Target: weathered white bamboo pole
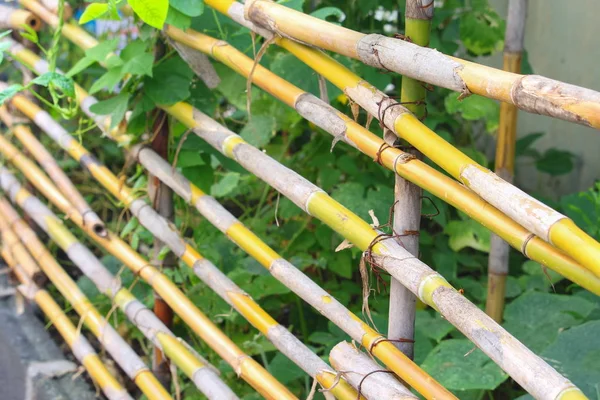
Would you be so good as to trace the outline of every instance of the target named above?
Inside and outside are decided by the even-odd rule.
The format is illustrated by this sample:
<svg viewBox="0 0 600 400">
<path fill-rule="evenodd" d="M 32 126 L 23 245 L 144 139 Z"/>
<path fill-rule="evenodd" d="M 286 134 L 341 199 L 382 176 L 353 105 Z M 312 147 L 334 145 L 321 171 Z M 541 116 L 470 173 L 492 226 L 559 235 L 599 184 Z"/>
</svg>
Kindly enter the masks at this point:
<svg viewBox="0 0 600 400">
<path fill-rule="evenodd" d="M 366 256 L 376 258 L 377 263 L 408 288 L 422 301 L 440 312 L 526 390 L 536 398 L 553 399 L 581 398 L 582 394 L 572 383 L 525 346 L 452 287 L 442 276 L 414 257 L 394 241 L 382 241 L 378 238 L 380 234 L 367 223 L 327 195 L 324 191 L 246 142 L 240 137 L 190 105 L 182 102 L 164 108 L 218 151 L 235 160 L 246 169 L 268 183 L 307 213 L 323 221 L 363 251 L 367 252 Z"/>
<path fill-rule="evenodd" d="M 50 153 L 35 137 L 28 127 L 21 125 L 14 125 L 13 119 L 8 112 L 5 106 L 0 106 L 0 120 L 11 129 L 13 133 L 42 167 L 82 216 L 85 224 L 89 224 L 99 236 L 106 236 L 106 230 L 104 224 L 100 218 L 92 209 L 64 172 Z M 0 81 L 0 89 L 4 86 Z"/>
<path fill-rule="evenodd" d="M 478 195 L 535 235 L 559 248 L 600 278 L 600 244 L 573 223 L 573 221 L 503 180 L 494 173 L 483 167 L 451 145 L 424 125 L 402 105 L 362 79 L 332 58 L 319 51 L 285 38 L 276 38 L 275 42 L 286 49 L 342 90 L 353 100 L 400 137 L 404 139 Z M 207 0 L 207 4 L 216 8 L 244 26 L 255 29 L 256 25 L 247 21 L 243 13 L 243 5 L 234 1 L 215 1 Z M 433 59 L 427 59 L 426 63 L 434 66 L 443 65 Z M 265 29 L 256 29 L 257 34 L 265 33 Z M 422 76 L 410 76 L 427 82 Z M 319 34 L 325 37 L 328 32 L 324 31 Z M 600 115 L 600 112 L 589 112 L 593 115 Z M 267 37 L 272 37 L 272 33 L 267 31 Z M 600 105 L 600 94 L 598 94 L 598 105 Z M 260 4 L 272 4 L 263 1 Z M 296 26 L 291 23 L 285 26 Z M 421 49 L 427 52 L 431 49 Z"/>
<path fill-rule="evenodd" d="M 123 312 L 127 317 L 155 346 L 164 351 L 171 360 L 194 382 L 195 386 L 211 400 L 234 400 L 239 399 L 219 377 L 215 369 L 205 359 L 189 350 L 191 347 L 177 338 L 160 320 L 155 314 L 138 300 L 125 288 L 121 285 L 119 280 L 110 273 L 98 259 L 94 257 L 93 262 L 85 261 L 88 265 L 82 266 L 84 261 L 78 259 L 72 260 L 101 292 L 109 297 Z M 24 222 L 6 199 L 0 197 L 0 216 L 14 227 L 22 242 L 26 244 L 31 253 L 44 269 L 48 276 L 55 276 L 62 281 L 70 278 L 51 255 L 32 229 Z M 53 219 L 54 233 L 61 230 L 66 231 L 65 226 L 60 224 L 60 220 L 45 207 L 38 207 L 45 213 L 43 217 L 47 222 Z"/>
<path fill-rule="evenodd" d="M 488 265 L 488 285 L 486 303 L 486 313 L 498 322 L 502 321 L 504 307 L 506 280 L 509 270 L 509 245 L 497 235 L 492 233 Z M 517 119 L 518 110 L 514 105 L 502 102 L 500 106 L 500 115 L 496 149 L 495 171 L 497 175 L 509 183 L 513 183 L 514 171 Z M 521 69 L 521 64 L 527 12 L 528 0 L 509 0 L 507 23 L 505 37 L 504 62 L 504 71 L 519 73 Z"/>
<path fill-rule="evenodd" d="M 390 375 L 388 370 L 384 369 L 380 366 L 368 356 L 359 350 L 353 345 L 347 342 L 341 342 L 331 349 L 329 359 L 332 366 L 337 370 L 355 387 L 360 388 L 360 392 L 366 394 L 369 399 L 404 400 L 409 400 L 418 398 L 392 376 Z"/>
<path fill-rule="evenodd" d="M 550 116 L 600 129 L 600 93 L 592 90 L 535 75 L 518 75 L 445 55 L 433 49 L 423 48 L 407 41 L 376 34 L 363 34 L 296 11 L 267 0 L 248 0 L 245 4 L 245 17 L 258 25 L 282 36 L 305 44 L 332 51 L 354 58 L 374 67 L 397 72 L 401 75 L 459 92 L 465 95 L 473 93 L 512 104 L 528 112 Z M 207 0 L 208 5 L 221 2 L 217 0 Z"/>
<path fill-rule="evenodd" d="M 73 306 L 86 324 L 121 368 L 138 386 L 149 399 L 171 399 L 171 397 L 149 370 L 142 360 L 116 331 L 100 314 L 61 267 L 62 273 L 58 280 L 54 278 L 53 282 L 57 288 Z M 92 268 L 95 262 L 92 253 L 85 247 L 67 230 L 63 230 L 62 220 L 49 216 L 49 210 L 37 199 L 28 193 L 5 167 L 0 167 L 0 185 L 3 191 L 8 194 L 12 201 L 18 203 L 35 221 L 67 254 L 71 260 L 81 262 L 85 268 Z M 119 286 L 119 282 L 111 277 L 103 277 L 103 291 L 112 291 Z"/>
<path fill-rule="evenodd" d="M 16 272 L 21 284 L 17 289 L 28 300 L 36 303 L 63 338 L 75 357 L 86 370 L 96 385 L 101 389 L 103 394 L 110 400 L 134 400 L 102 362 L 95 350 L 54 300 L 48 292 L 38 287 L 27 275 L 7 248 L 2 248 L 2 256 L 11 269 Z M 11 227 L 7 225 L 2 225 L 2 229 Z M 0 216 L 0 223 L 6 222 Z"/>
<path fill-rule="evenodd" d="M 419 239 L 421 215 L 421 188 L 395 173 L 394 206 L 393 232 L 400 237 L 396 239 L 406 250 L 416 257 L 419 257 Z M 390 298 L 388 324 L 388 337 L 398 341 L 395 345 L 412 359 L 414 355 L 414 330 L 417 298 L 406 288 L 392 277 L 390 287 Z M 405 19 L 405 35 L 415 44 L 426 47 L 429 45 L 429 37 L 431 21 L 433 14 L 433 0 L 406 0 Z M 418 117 L 422 120 L 426 115 L 426 91 L 421 82 L 403 75 L 401 85 L 401 102 Z M 395 135 L 389 135 L 390 144 L 394 144 Z M 415 158 L 422 158 L 418 151 L 413 151 Z"/>
</svg>

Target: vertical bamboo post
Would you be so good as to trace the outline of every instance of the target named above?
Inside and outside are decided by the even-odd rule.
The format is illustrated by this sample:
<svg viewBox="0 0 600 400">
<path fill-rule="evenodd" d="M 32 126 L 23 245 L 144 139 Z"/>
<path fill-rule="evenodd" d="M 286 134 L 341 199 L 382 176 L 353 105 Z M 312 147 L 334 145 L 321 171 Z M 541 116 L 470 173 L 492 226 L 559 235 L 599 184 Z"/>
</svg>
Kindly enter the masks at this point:
<svg viewBox="0 0 600 400">
<path fill-rule="evenodd" d="M 401 236 L 397 240 L 408 251 L 417 258 L 419 254 L 419 236 L 421 212 L 421 197 L 422 191 L 420 187 L 403 178 L 396 172 L 394 192 L 395 196 L 393 228 L 395 233 Z M 416 296 L 392 277 L 390 295 L 388 337 L 395 340 L 405 339 L 395 345 L 412 360 L 414 351 L 414 329 L 416 305 Z M 406 0 L 405 23 L 405 35 L 407 39 L 421 46 L 428 46 L 431 21 L 433 14 L 433 0 Z M 421 82 L 403 75 L 401 91 L 401 102 L 420 118 L 424 118 L 426 114 L 425 102 L 426 90 Z M 410 152 L 418 158 L 422 157 L 418 151 L 414 150 Z"/>
<path fill-rule="evenodd" d="M 148 191 L 152 206 L 159 214 L 169 221 L 173 221 L 173 193 L 171 189 L 152 174 L 148 174 Z M 168 115 L 160 109 L 156 109 L 152 112 L 154 119 L 152 132 L 153 136 L 151 144 L 152 149 L 160 155 L 166 160 L 168 160 L 169 143 L 169 130 Z M 159 348 L 155 347 L 153 352 L 152 365 L 153 372 L 161 381 L 165 387 L 169 387 L 170 379 L 170 371 L 167 359 Z M 154 312 L 157 316 L 167 327 L 171 328 L 173 319 L 173 311 L 155 290 L 153 293 L 154 301 Z M 168 253 L 162 261 L 159 256 L 164 243 L 159 238 L 155 237 L 154 240 L 152 260 L 155 266 L 161 270 L 164 268 L 173 268 L 175 263 L 173 252 Z M 156 59 L 160 59 L 163 55 L 164 51 L 164 44 L 160 43 L 155 54 Z"/>
<path fill-rule="evenodd" d="M 486 313 L 497 322 L 501 322 L 504 308 L 506 279 L 509 267 L 509 244 L 493 233 L 491 243 L 488 265 L 488 284 L 486 306 Z M 500 116 L 496 150 L 495 170 L 496 174 L 509 183 L 513 183 L 514 171 L 517 115 L 518 109 L 512 104 L 502 102 L 500 106 Z M 524 34 L 528 0 L 509 0 L 504 53 L 503 69 L 508 72 L 520 73 L 520 69 L 523 46 Z"/>
</svg>

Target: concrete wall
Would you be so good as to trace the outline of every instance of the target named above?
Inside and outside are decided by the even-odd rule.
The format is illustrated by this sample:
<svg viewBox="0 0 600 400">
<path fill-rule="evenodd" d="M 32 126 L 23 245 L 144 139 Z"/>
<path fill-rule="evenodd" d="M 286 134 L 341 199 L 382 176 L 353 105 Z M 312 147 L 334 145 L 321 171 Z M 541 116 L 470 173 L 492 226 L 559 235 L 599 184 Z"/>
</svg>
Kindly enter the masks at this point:
<svg viewBox="0 0 600 400">
<path fill-rule="evenodd" d="M 534 73 L 569 83 L 600 91 L 600 23 L 598 19 L 600 12 L 600 0 L 529 0 L 528 16 L 525 35 L 525 45 Z M 591 186 L 595 180 L 600 179 L 600 131 L 547 117 L 520 112 L 518 123 L 518 135 L 522 136 L 532 132 L 546 132 L 545 136 L 537 142 L 537 149 L 541 151 L 554 147 L 571 151 L 577 156 L 575 168 L 573 172 L 558 179 L 549 179 L 540 174 L 524 159 L 517 164 L 517 184 L 527 190 L 538 191 L 552 197 L 585 189 Z M 489 0 L 501 16 L 506 16 L 508 0 Z M 501 55 L 481 61 L 498 68 L 502 68 Z"/>
</svg>

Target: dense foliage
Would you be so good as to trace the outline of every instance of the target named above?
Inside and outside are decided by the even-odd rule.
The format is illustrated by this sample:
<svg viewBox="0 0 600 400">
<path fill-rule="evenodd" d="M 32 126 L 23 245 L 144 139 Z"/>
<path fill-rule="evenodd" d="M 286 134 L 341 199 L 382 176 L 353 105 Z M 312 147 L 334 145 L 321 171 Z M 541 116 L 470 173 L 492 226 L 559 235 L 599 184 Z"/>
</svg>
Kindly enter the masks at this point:
<svg viewBox="0 0 600 400">
<path fill-rule="evenodd" d="M 58 46 L 57 63 L 80 84 L 104 100 L 93 107 L 95 113 L 112 115 L 119 122 L 130 109 L 129 130 L 141 141 L 149 140 L 154 106 L 186 100 L 242 135 L 245 139 L 329 192 L 333 197 L 370 222 L 370 209 L 381 222 L 387 221 L 393 200 L 393 174 L 343 143 L 332 148 L 331 137 L 301 118 L 296 112 L 255 87 L 251 91 L 251 119 L 246 110 L 246 80 L 222 64 L 214 63 L 222 82 L 211 92 L 175 52 L 162 43 L 158 30 L 140 22 L 139 35 L 115 56 L 120 40 L 105 38 L 98 47 L 83 52 L 64 40 L 53 44 L 53 37 L 28 37 L 47 50 Z M 188 179 L 217 198 L 249 228 L 357 314 L 361 312 L 361 282 L 358 270 L 360 250 L 334 251 L 342 239 L 319 221 L 303 214 L 300 209 L 232 161 L 225 158 L 172 119 L 171 162 L 177 150 L 176 165 Z M 592 339 L 600 336 L 600 300 L 511 249 L 504 327 L 576 383 L 591 398 L 600 397 L 600 354 Z M 348 337 L 298 298 L 182 201 L 176 201 L 176 226 L 198 249 L 277 319 L 325 359 L 334 345 Z M 417 313 L 416 362 L 463 399 L 516 398 L 525 393 L 467 339 L 432 310 L 422 306 Z M 485 303 L 490 232 L 432 195 L 424 193 L 420 256 L 478 306 Z M 442 52 L 470 59 L 489 56 L 502 50 L 505 23 L 485 0 L 437 0 L 430 46 Z M 212 317 L 241 348 L 259 359 L 280 381 L 305 398 L 312 382 L 304 374 L 185 267 L 165 271 L 206 314 Z M 481 164 L 493 167 L 486 144 L 498 128 L 498 103 L 475 95 L 459 102 L 456 93 L 434 87 L 428 95 L 426 124 Z M 190 27 L 225 40 L 252 56 L 260 45 L 245 29 L 195 0 L 157 1 L 157 12 L 143 8 L 149 2 L 129 0 L 131 7 L 146 23 L 159 28 L 163 21 L 181 27 Z M 403 33 L 403 1 L 387 0 L 315 1 L 283 0 L 286 5 L 362 32 Z M 90 121 L 75 112 L 66 99 L 72 95 L 72 86 L 55 75 L 32 82 L 49 88 L 51 95 L 40 90 L 57 117 L 69 117 L 70 130 L 118 173 L 124 163 L 121 149 L 90 128 Z M 151 235 L 133 218 L 123 216 L 113 200 L 87 178 L 69 158 L 61 161 L 91 203 L 136 248 L 144 249 L 153 244 Z M 582 227 L 599 239 L 600 185 L 587 191 L 547 201 L 570 216 Z M 260 64 L 309 92 L 319 94 L 317 75 L 287 52 L 271 45 Z M 532 159 L 541 174 L 559 176 L 572 170 L 573 154 L 554 148 L 540 154 L 533 146 L 543 133 L 523 134 L 517 145 L 517 156 Z M 235 373 L 176 319 L 175 332 L 190 341 L 222 371 L 227 382 L 245 399 L 257 398 Z M 399 93 L 400 79 L 345 58 L 335 57 L 368 81 L 391 94 Z M 370 304 L 377 329 L 386 333 L 388 277 L 383 275 Z M 110 257 L 105 257 L 106 264 L 128 284 L 135 284 L 134 292 L 150 306 L 153 293 Z M 116 16 L 119 5 L 113 1 L 88 8 L 81 22 Z M 149 355 L 148 342 L 119 315 L 120 330 Z M 105 313 L 111 308 L 108 300 L 95 291 L 90 281 L 82 276 L 78 282 Z M 347 97 L 329 84 L 327 92 L 333 106 L 352 115 Z M 147 181 L 141 169 L 129 170 L 129 182 L 143 192 Z M 183 383 L 185 399 L 199 398 L 192 386 Z M 166 46 L 165 54 L 155 61 L 155 47 Z M 381 135 L 381 128 L 372 122 L 371 130 Z M 366 114 L 362 110 L 358 121 L 366 123 Z M 4 95 L 27 88 L 16 86 Z M 107 70 L 99 66 L 100 61 L 108 61 Z M 524 72 L 532 72 L 525 58 Z"/>
</svg>

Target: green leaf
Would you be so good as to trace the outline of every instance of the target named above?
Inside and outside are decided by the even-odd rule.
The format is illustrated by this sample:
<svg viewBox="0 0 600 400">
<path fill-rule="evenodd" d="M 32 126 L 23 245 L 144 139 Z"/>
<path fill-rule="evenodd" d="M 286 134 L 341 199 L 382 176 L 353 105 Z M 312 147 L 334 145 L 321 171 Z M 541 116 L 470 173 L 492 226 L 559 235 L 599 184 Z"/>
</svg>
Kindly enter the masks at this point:
<svg viewBox="0 0 600 400">
<path fill-rule="evenodd" d="M 197 166 L 201 166 L 206 164 L 201 155 L 198 151 L 188 151 L 182 150 L 179 154 L 177 161 L 177 166 L 182 168 L 189 167 Z"/>
<path fill-rule="evenodd" d="M 559 295 L 529 291 L 517 298 L 506 307 L 504 314 L 505 322 L 504 327 L 533 351 L 540 352 L 551 343 L 561 331 L 583 323 L 589 314 L 597 308 L 596 304 L 577 296 Z"/>
<path fill-rule="evenodd" d="M 330 17 L 334 17 L 335 21 L 332 21 L 336 23 L 341 23 L 346 19 L 346 15 L 343 11 L 336 7 L 323 7 L 311 13 L 312 16 L 326 21 Z"/>
<path fill-rule="evenodd" d="M 255 147 L 262 148 L 268 144 L 275 134 L 276 121 L 274 116 L 270 115 L 254 115 L 251 119 L 240 132 L 240 136 L 249 143 Z"/>
<path fill-rule="evenodd" d="M 464 119 L 473 121 L 484 120 L 486 124 L 486 130 L 489 132 L 493 132 L 498 129 L 499 119 L 499 104 L 493 100 L 480 96 L 470 96 L 460 101 L 455 93 L 449 93 L 445 99 L 445 108 L 449 114 L 459 113 Z"/>
<path fill-rule="evenodd" d="M 278 0 L 277 3 L 285 6 L 286 7 L 299 11 L 303 11 L 303 7 L 305 0 Z"/>
<path fill-rule="evenodd" d="M 78 23 L 81 25 L 85 24 L 98 18 L 108 12 L 109 8 L 108 4 L 97 3 L 93 3 L 88 5 L 84 11 L 79 19 Z"/>
<path fill-rule="evenodd" d="M 165 61 L 154 67 L 152 74 L 152 78 L 146 78 L 144 84 L 146 95 L 157 104 L 162 105 L 170 105 L 188 98 L 190 94 L 189 87 L 193 76 L 193 72 L 185 62 L 180 57 L 176 56 Z"/>
<path fill-rule="evenodd" d="M 24 38 L 32 42 L 33 43 L 37 44 L 39 43 L 39 39 L 38 34 L 31 26 L 27 25 L 22 25 L 23 30 L 21 32 L 20 30 L 20 35 Z"/>
<path fill-rule="evenodd" d="M 457 278 L 458 260 L 457 253 L 452 252 L 437 251 L 433 253 L 433 263 L 432 267 L 447 280 L 451 280 Z"/>
<path fill-rule="evenodd" d="M 238 74 L 230 68 L 222 64 L 216 64 L 215 69 L 221 80 L 220 84 L 217 86 L 216 90 L 220 92 L 227 100 L 227 101 L 240 110 L 246 110 L 246 101 L 247 97 L 246 90 L 247 79 Z M 253 86 L 251 95 L 253 100 L 257 98 L 259 92 L 257 88 Z"/>
<path fill-rule="evenodd" d="M 90 66 L 96 62 L 95 60 L 87 56 L 80 59 L 65 75 L 69 77 L 72 77 L 76 75 Z"/>
<path fill-rule="evenodd" d="M 204 11 L 204 0 L 171 0 L 169 5 L 184 14 L 191 17 L 197 17 L 201 15 Z"/>
<path fill-rule="evenodd" d="M 233 172 L 229 172 L 231 173 L 226 173 L 222 179 L 211 187 L 211 195 L 215 197 L 223 197 L 227 195 L 233 191 L 237 186 L 239 182 L 240 174 Z"/>
<path fill-rule="evenodd" d="M 570 152 L 553 148 L 550 148 L 542 155 L 540 159 L 536 160 L 536 167 L 539 171 L 547 173 L 553 176 L 558 176 L 566 174 L 572 171 L 574 166 L 573 161 L 574 155 Z"/>
<path fill-rule="evenodd" d="M 139 226 L 139 222 L 137 218 L 131 218 L 122 230 L 120 234 L 120 238 L 125 238 L 131 233 Z"/>
<path fill-rule="evenodd" d="M 152 69 L 154 60 L 154 56 L 150 53 L 142 53 L 133 57 L 124 63 L 121 69 L 121 74 L 123 75 L 128 73 L 131 74 L 143 76 L 144 75 L 152 77 Z"/>
<path fill-rule="evenodd" d="M 305 372 L 293 362 L 289 360 L 286 356 L 278 352 L 269 364 L 269 369 L 277 380 L 284 384 L 287 384 L 305 376 Z"/>
<path fill-rule="evenodd" d="M 115 51 L 119 43 L 119 39 L 111 39 L 102 41 L 97 45 L 89 49 L 85 50 L 86 56 L 98 62 L 103 62 L 109 54 Z"/>
<path fill-rule="evenodd" d="M 298 60 L 296 57 L 289 53 L 279 52 L 276 55 L 270 66 L 271 71 L 276 74 L 302 89 L 315 95 L 319 96 L 318 74 L 304 63 Z M 339 95 L 340 91 L 328 82 L 327 85 L 329 98 L 334 98 Z"/>
<path fill-rule="evenodd" d="M 93 84 L 90 89 L 90 94 L 93 94 L 105 88 L 109 88 L 111 91 L 117 84 L 121 79 L 122 75 L 121 72 L 121 68 L 117 67 L 109 70 L 98 79 Z"/>
<path fill-rule="evenodd" d="M 52 89 L 57 89 L 61 91 L 65 96 L 70 97 L 75 97 L 75 86 L 74 82 L 71 78 L 64 75 L 60 73 L 54 72 L 48 72 L 39 76 L 32 81 L 32 83 Z"/>
<path fill-rule="evenodd" d="M 2 91 L 0 91 L 0 105 L 4 104 L 9 99 L 20 91 L 23 90 L 23 86 L 19 84 L 14 84 L 7 87 L 7 88 Z"/>
<path fill-rule="evenodd" d="M 547 268 L 536 262 L 531 260 L 528 260 L 524 262 L 522 267 L 525 272 L 530 275 L 541 275 L 554 284 L 566 278 L 552 270 Z"/>
<path fill-rule="evenodd" d="M 454 326 L 452 325 L 436 313 L 433 314 L 425 310 L 419 310 L 416 312 L 415 329 L 421 332 L 425 336 L 433 340 L 438 343 L 449 334 L 455 330 Z"/>
<path fill-rule="evenodd" d="M 598 398 L 600 391 L 600 364 L 598 361 L 600 358 L 600 348 L 598 345 L 598 339 L 600 336 L 600 321 L 592 321 L 562 332 L 554 343 L 544 350 L 541 355 L 547 362 L 579 388 L 591 399 Z"/>
<path fill-rule="evenodd" d="M 90 111 L 100 115 L 111 115 L 111 129 L 118 125 L 123 119 L 128 108 L 129 99 L 129 95 L 126 93 L 121 93 L 116 96 L 111 98 L 94 104 L 90 107 Z"/>
<path fill-rule="evenodd" d="M 468 247 L 485 252 L 489 252 L 490 246 L 490 231 L 485 228 L 475 221 L 470 219 L 462 221 L 455 220 L 449 222 L 444 229 L 444 233 L 450 236 L 448 244 L 451 249 L 457 252 L 464 248 Z"/>
<path fill-rule="evenodd" d="M 532 133 L 527 135 L 520 138 L 516 141 L 515 156 L 518 157 L 520 156 L 536 154 L 535 150 L 532 151 L 531 147 L 539 139 L 544 136 L 544 132 L 538 132 L 536 133 Z"/>
<path fill-rule="evenodd" d="M 486 7 L 479 11 L 473 11 L 462 14 L 460 20 L 460 26 L 459 30 L 461 39 L 468 50 L 476 55 L 490 54 L 501 49 L 504 42 L 504 37 L 505 23 L 491 7 Z"/>
<path fill-rule="evenodd" d="M 509 377 L 503 371 L 469 340 L 463 339 L 451 339 L 442 342 L 429 354 L 421 366 L 424 370 L 445 387 L 451 390 L 469 390 L 476 389 L 493 390 Z"/>
<path fill-rule="evenodd" d="M 167 16 L 169 4 L 169 0 L 128 0 L 129 4 L 142 21 L 151 26 L 158 29 L 162 29 Z"/>
<path fill-rule="evenodd" d="M 358 263 L 353 263 L 351 252 L 347 250 L 334 253 L 329 259 L 326 268 L 331 271 L 332 271 L 343 278 L 351 279 L 353 275 L 354 269 L 358 267 Z"/>
<path fill-rule="evenodd" d="M 170 6 L 168 12 L 167 17 L 165 23 L 171 25 L 185 31 L 187 29 L 191 26 L 191 17 Z"/>
</svg>

